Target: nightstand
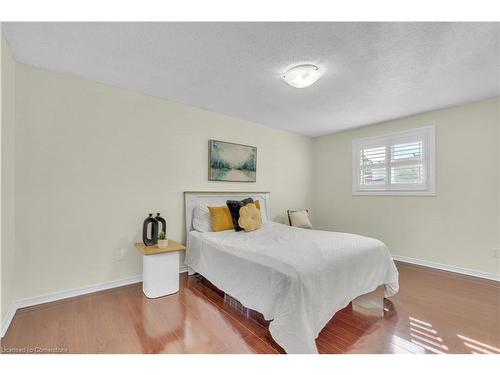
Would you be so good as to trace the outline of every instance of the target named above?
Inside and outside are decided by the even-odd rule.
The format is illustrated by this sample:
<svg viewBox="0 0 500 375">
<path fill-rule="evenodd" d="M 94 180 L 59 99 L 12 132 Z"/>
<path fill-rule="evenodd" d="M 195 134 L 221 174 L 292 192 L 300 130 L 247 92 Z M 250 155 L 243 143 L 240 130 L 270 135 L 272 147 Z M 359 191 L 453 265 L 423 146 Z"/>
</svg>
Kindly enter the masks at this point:
<svg viewBox="0 0 500 375">
<path fill-rule="evenodd" d="M 156 245 L 152 246 L 146 246 L 142 243 L 136 243 L 135 246 L 143 257 L 143 291 L 147 298 L 157 298 L 178 292 L 179 288 L 179 253 L 185 250 L 185 246 L 175 241 L 169 239 L 169 245 L 165 248 L 160 248 Z"/>
</svg>

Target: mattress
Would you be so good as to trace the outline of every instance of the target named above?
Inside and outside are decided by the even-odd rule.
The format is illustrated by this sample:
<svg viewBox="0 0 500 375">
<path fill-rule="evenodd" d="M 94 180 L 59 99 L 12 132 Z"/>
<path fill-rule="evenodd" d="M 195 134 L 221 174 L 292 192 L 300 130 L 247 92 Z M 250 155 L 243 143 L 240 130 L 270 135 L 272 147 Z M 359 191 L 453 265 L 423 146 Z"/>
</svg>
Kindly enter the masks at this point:
<svg viewBox="0 0 500 375">
<path fill-rule="evenodd" d="M 250 233 L 231 231 L 201 233 L 196 231 L 189 231 L 187 241 L 186 264 L 193 270 L 201 274 L 217 287 L 238 300 L 246 307 L 261 312 L 266 320 L 272 320 L 269 327 L 272 337 L 288 353 L 317 353 L 315 339 L 334 314 L 358 296 L 371 292 L 381 285 L 385 285 L 385 296 L 389 297 L 398 292 L 398 272 L 386 245 L 378 240 L 353 234 L 296 228 L 273 222 L 266 222 L 261 229 Z"/>
</svg>

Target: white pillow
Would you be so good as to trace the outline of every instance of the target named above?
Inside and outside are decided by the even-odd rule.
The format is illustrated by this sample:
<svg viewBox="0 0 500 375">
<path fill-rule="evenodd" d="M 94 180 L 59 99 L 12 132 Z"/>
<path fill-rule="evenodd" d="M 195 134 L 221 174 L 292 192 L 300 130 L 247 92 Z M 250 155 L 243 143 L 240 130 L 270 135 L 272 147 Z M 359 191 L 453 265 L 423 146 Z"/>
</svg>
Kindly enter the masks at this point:
<svg viewBox="0 0 500 375">
<path fill-rule="evenodd" d="M 302 210 L 298 211 L 288 211 L 291 226 L 308 229 L 312 229 L 312 225 L 309 218 L 308 211 L 306 210 Z"/>
<path fill-rule="evenodd" d="M 194 208 L 193 212 L 193 216 L 192 223 L 194 229 L 200 232 L 210 232 L 212 231 L 210 214 L 207 205 L 199 205 Z"/>
</svg>

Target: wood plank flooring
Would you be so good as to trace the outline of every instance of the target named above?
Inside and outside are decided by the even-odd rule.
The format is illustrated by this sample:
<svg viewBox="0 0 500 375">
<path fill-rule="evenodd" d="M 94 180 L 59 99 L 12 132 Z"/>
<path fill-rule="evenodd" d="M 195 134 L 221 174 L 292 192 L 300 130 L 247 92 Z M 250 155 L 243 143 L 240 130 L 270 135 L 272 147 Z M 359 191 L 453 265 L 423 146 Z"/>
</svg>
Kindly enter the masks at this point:
<svg viewBox="0 0 500 375">
<path fill-rule="evenodd" d="M 3 353 L 15 351 L 87 353 L 283 353 L 282 348 L 274 342 L 267 329 L 243 316 L 224 302 L 223 298 L 194 277 L 182 274 L 180 293 L 152 300 L 143 296 L 141 283 L 18 310 L 1 344 Z M 322 353 L 491 353 L 500 354 L 500 283 L 401 263 L 396 263 L 400 273 L 400 292 L 387 303 L 388 310 L 383 318 L 368 317 L 353 311 L 351 305 L 338 312 L 325 327 L 317 339 L 318 350 Z"/>
</svg>

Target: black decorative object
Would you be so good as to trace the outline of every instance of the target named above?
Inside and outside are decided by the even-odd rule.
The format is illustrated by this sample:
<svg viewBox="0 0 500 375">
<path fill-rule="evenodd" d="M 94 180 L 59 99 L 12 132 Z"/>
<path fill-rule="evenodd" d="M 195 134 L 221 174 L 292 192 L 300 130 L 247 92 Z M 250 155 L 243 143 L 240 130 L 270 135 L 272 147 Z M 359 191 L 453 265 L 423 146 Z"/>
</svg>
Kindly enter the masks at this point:
<svg viewBox="0 0 500 375">
<path fill-rule="evenodd" d="M 160 216 L 160 212 L 159 214 L 158 212 L 155 218 L 157 220 L 158 224 L 158 233 L 163 233 L 161 232 L 167 233 L 166 228 L 166 221 Z"/>
<path fill-rule="evenodd" d="M 244 229 L 239 226 L 238 221 L 240 216 L 239 212 L 240 208 L 250 203 L 253 203 L 253 199 L 250 197 L 240 201 L 232 200 L 227 200 L 226 203 L 228 207 L 231 214 L 232 220 L 234 227 L 235 231 L 241 231 Z"/>
<path fill-rule="evenodd" d="M 158 221 L 154 218 L 152 213 L 150 213 L 148 217 L 144 220 L 143 227 L 143 241 L 146 246 L 151 246 L 157 244 L 158 238 Z M 150 229 L 151 237 L 148 237 L 149 227 L 150 225 L 151 227 L 151 231 Z"/>
</svg>

